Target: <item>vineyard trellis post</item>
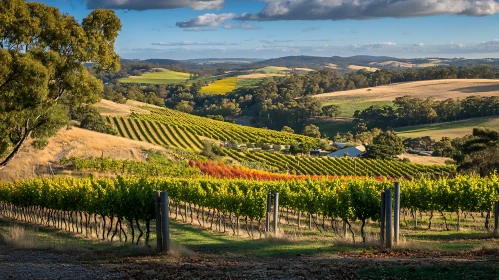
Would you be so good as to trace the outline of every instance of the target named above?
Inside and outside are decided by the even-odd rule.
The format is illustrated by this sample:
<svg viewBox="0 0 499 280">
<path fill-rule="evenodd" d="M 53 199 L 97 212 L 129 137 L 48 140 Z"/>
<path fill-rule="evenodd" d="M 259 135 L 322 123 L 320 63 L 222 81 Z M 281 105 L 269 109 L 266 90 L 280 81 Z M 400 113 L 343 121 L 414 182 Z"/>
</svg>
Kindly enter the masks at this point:
<svg viewBox="0 0 499 280">
<path fill-rule="evenodd" d="M 394 217 L 394 238 L 395 244 L 399 244 L 400 230 L 400 183 L 396 181 L 394 189 Z"/>
<path fill-rule="evenodd" d="M 156 227 L 157 247 L 158 251 L 162 251 L 162 243 L 163 245 L 162 238 L 162 233 L 161 214 L 161 208 L 160 193 L 158 190 L 155 194 L 154 200 L 155 206 L 155 215 Z"/>
<path fill-rule="evenodd" d="M 385 208 L 386 228 L 386 239 L 385 237 L 386 243 L 386 248 L 391 249 L 392 247 L 392 239 L 393 241 L 392 232 L 392 190 L 386 188 L 385 193 Z"/>
<path fill-rule="evenodd" d="M 384 244 L 385 236 L 385 196 L 385 192 L 382 192 L 381 194 L 380 213 L 380 238 L 381 244 Z"/>
<path fill-rule="evenodd" d="M 494 207 L 494 233 L 496 236 L 499 235 L 499 202 L 495 202 Z"/>
<path fill-rule="evenodd" d="M 274 195 L 274 221 L 273 219 L 274 227 L 274 233 L 276 237 L 278 233 L 278 227 L 279 209 L 279 193 L 276 192 Z"/>
<path fill-rule="evenodd" d="M 169 220 L 169 213 L 168 202 L 169 204 L 168 192 L 161 192 L 161 214 L 162 242 L 162 250 L 168 252 L 170 251 L 171 247 L 170 237 Z"/>
<path fill-rule="evenodd" d="M 269 232 L 270 230 L 270 214 L 272 210 L 271 207 L 272 207 L 271 202 L 272 204 L 272 195 L 273 194 L 269 193 L 267 195 L 267 205 L 266 222 L 266 232 Z"/>
</svg>

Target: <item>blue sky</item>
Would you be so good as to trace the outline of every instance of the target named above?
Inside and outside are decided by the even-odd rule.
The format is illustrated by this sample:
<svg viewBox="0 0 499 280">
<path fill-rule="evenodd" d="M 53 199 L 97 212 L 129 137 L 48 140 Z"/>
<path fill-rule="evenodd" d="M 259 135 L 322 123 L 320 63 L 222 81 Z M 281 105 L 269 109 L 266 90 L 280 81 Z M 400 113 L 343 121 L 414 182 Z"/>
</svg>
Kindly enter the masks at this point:
<svg viewBox="0 0 499 280">
<path fill-rule="evenodd" d="M 184 59 L 213 57 L 222 58 L 269 58 L 291 55 L 340 56 L 363 55 L 383 55 L 407 58 L 437 56 L 442 57 L 499 57 L 499 0 L 493 0 L 346 0 L 44 0 L 43 3 L 54 6 L 80 20 L 94 8 L 100 7 L 113 9 L 122 21 L 123 26 L 116 44 L 116 50 L 122 57 L 143 59 L 152 58 Z"/>
</svg>

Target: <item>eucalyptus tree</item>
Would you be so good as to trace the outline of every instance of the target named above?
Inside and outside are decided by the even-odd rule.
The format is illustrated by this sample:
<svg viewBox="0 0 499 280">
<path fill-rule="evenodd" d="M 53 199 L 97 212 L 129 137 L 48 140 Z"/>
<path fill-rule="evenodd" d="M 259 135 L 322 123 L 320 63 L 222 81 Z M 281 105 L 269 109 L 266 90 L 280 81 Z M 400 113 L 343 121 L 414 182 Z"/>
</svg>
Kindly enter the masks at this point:
<svg viewBox="0 0 499 280">
<path fill-rule="evenodd" d="M 92 63 L 97 72 L 119 70 L 119 57 L 114 50 L 115 40 L 121 27 L 120 19 L 111 11 L 100 9 L 94 10 L 80 23 L 72 16 L 62 13 L 56 8 L 39 3 L 20 0 L 0 0 L 0 169 L 4 168 L 17 154 L 29 138 L 33 138 L 34 147 L 43 147 L 48 138 L 56 134 L 58 130 L 69 123 L 69 110 L 83 104 L 92 104 L 99 100 L 103 91 L 103 84 L 86 70 L 85 63 Z"/>
</svg>

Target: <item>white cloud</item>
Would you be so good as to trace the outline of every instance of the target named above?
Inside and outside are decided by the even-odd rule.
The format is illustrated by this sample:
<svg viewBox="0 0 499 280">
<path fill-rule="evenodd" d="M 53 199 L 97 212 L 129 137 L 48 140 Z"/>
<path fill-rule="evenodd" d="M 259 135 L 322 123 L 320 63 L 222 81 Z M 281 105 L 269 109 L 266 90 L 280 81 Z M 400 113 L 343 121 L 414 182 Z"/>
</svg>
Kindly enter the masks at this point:
<svg viewBox="0 0 499 280">
<path fill-rule="evenodd" d="M 155 46 L 162 46 L 166 45 L 168 47 L 128 49 L 122 49 L 124 57 L 133 58 L 143 58 L 160 57 L 181 59 L 211 57 L 223 57 L 227 58 L 236 57 L 241 57 L 241 54 L 248 58 L 266 58 L 279 57 L 290 55 L 333 56 L 371 55 L 384 56 L 388 56 L 405 58 L 424 57 L 466 57 L 470 58 L 499 56 L 499 40 L 489 41 L 471 44 L 462 44 L 453 42 L 445 44 L 435 45 L 427 45 L 422 43 L 408 44 L 397 44 L 393 42 L 383 42 L 367 44 L 334 45 L 318 42 L 311 44 L 300 43 L 294 44 L 275 44 L 278 42 L 264 42 L 260 45 L 249 47 L 228 43 L 221 43 L 218 46 L 216 41 L 210 46 L 191 42 L 169 43 L 156 43 Z"/>
<path fill-rule="evenodd" d="M 202 43 L 186 41 L 182 41 L 184 42 L 166 42 L 152 43 L 152 45 L 157 46 L 171 47 L 174 46 L 232 46 L 237 45 L 236 43 L 224 42 L 210 42 Z"/>
<path fill-rule="evenodd" d="M 219 14 L 207 13 L 208 14 L 204 14 L 192 19 L 178 22 L 177 21 L 176 26 L 181 28 L 204 27 L 212 27 L 219 26 L 222 24 L 226 21 L 232 19 L 236 17 L 236 14 L 232 13 Z"/>
<path fill-rule="evenodd" d="M 242 24 L 226 24 L 222 26 L 225 29 L 233 29 L 250 30 L 255 30 L 260 29 L 259 27 L 248 24 L 244 24 L 244 23 Z"/>
<path fill-rule="evenodd" d="M 390 17 L 398 18 L 407 17 L 419 17 L 449 14 L 475 16 L 485 16 L 495 14 L 499 12 L 499 5 L 498 0 L 389 0 L 282 0 L 262 0 L 268 3 L 263 10 L 257 14 L 244 14 L 237 18 L 241 20 L 257 20 L 261 21 L 272 20 L 333 20 L 356 19 L 364 19 Z"/>
</svg>

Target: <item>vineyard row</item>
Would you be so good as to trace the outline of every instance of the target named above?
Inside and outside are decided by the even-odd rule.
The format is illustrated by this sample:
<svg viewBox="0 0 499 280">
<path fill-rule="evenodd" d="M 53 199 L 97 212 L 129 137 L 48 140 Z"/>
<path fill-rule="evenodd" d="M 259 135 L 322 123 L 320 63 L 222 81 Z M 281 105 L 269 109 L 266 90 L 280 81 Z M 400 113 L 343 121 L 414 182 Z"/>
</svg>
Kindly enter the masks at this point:
<svg viewBox="0 0 499 280">
<path fill-rule="evenodd" d="M 153 198 L 155 191 L 167 191 L 174 204 L 182 203 L 198 209 L 209 209 L 209 212 L 233 216 L 238 220 L 243 217 L 250 221 L 260 222 L 265 215 L 267 192 L 280 192 L 280 206 L 293 210 L 330 219 L 340 219 L 348 223 L 360 220 L 364 226 L 367 220 L 375 221 L 379 220 L 380 196 L 383 190 L 392 187 L 393 181 L 380 181 L 373 179 L 294 180 L 286 181 L 261 181 L 210 179 L 181 179 L 123 178 L 119 177 L 115 179 L 85 179 L 63 178 L 25 180 L 11 183 L 5 183 L 0 186 L 0 201 L 6 204 L 33 212 L 38 211 L 38 215 L 50 215 L 54 211 L 82 214 L 116 220 L 117 224 L 123 221 L 146 221 L 147 226 L 155 216 Z M 465 212 L 487 212 L 487 225 L 494 202 L 499 201 L 499 179 L 495 177 L 485 178 L 459 176 L 453 179 L 430 180 L 425 178 L 402 182 L 401 207 L 406 210 L 433 213 L 451 212 L 456 214 L 458 218 Z"/>
</svg>

